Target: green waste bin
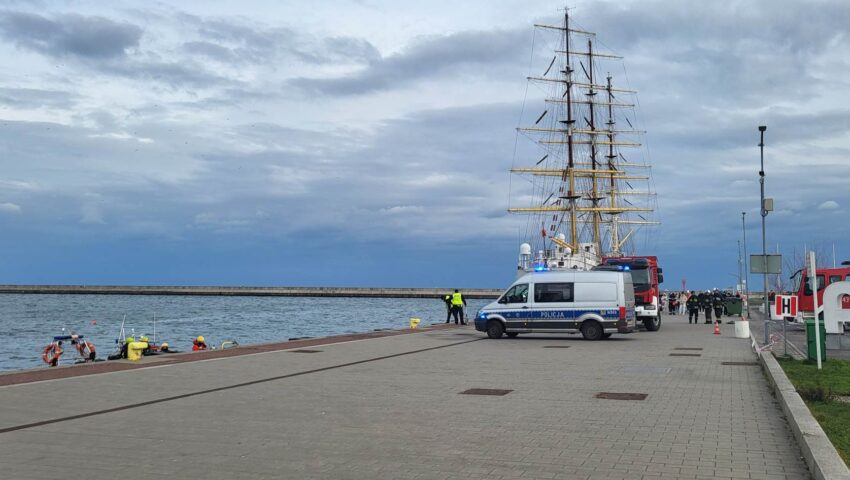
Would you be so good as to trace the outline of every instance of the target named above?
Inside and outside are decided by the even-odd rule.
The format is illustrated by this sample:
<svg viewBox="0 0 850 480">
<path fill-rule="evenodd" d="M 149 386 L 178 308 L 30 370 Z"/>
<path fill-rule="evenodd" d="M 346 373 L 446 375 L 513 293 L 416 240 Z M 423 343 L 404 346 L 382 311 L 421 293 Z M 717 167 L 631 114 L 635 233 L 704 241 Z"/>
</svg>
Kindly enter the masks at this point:
<svg viewBox="0 0 850 480">
<path fill-rule="evenodd" d="M 815 320 L 806 320 L 806 326 L 807 348 L 808 360 L 813 361 L 817 361 L 815 330 Z M 819 321 L 820 337 L 821 361 L 826 361 L 825 337 L 826 338 L 825 326 L 823 321 Z"/>
<path fill-rule="evenodd" d="M 738 297 L 728 297 L 724 299 L 724 304 L 726 315 L 733 316 L 741 315 L 743 310 L 742 299 Z"/>
</svg>

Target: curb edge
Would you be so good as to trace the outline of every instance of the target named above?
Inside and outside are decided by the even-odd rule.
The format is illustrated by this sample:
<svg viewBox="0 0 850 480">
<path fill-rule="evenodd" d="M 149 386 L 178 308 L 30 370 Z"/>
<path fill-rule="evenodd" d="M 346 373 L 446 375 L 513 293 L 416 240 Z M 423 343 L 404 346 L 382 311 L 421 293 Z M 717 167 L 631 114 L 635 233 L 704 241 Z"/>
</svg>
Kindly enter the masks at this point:
<svg viewBox="0 0 850 480">
<path fill-rule="evenodd" d="M 765 373 L 798 444 L 811 474 L 817 480 L 845 479 L 850 480 L 850 471 L 825 433 L 784 372 L 771 352 L 759 352 L 758 356 L 760 365 Z M 758 344 L 753 337 L 751 332 L 751 339 L 754 344 Z"/>
</svg>

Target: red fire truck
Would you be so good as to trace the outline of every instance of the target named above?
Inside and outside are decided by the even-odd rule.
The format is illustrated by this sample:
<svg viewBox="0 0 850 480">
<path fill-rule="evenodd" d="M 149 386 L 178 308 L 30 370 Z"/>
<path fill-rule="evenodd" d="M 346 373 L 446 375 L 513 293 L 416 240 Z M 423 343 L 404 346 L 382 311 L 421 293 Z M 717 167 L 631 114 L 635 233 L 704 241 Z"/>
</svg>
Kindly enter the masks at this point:
<svg viewBox="0 0 850 480">
<path fill-rule="evenodd" d="M 659 284 L 663 282 L 663 270 L 658 265 L 657 256 L 625 256 L 623 257 L 603 257 L 601 265 L 630 271 L 634 286 L 634 290 L 636 314 L 638 323 L 642 322 L 647 331 L 656 331 L 660 329 L 663 306 L 659 305 L 660 292 Z"/>
<path fill-rule="evenodd" d="M 794 321 L 798 323 L 803 323 L 807 320 L 814 318 L 814 306 L 813 293 L 811 287 L 811 281 L 806 269 L 801 269 L 794 273 L 791 277 L 793 287 L 792 292 L 795 292 L 798 298 L 798 314 Z M 818 302 L 819 307 L 823 305 L 823 296 L 825 288 L 831 284 L 840 281 L 850 281 L 850 266 L 844 266 L 835 268 L 817 268 L 816 274 Z M 819 318 L 823 320 L 823 313 L 821 312 Z M 848 264 L 845 261 L 843 265 Z"/>
</svg>

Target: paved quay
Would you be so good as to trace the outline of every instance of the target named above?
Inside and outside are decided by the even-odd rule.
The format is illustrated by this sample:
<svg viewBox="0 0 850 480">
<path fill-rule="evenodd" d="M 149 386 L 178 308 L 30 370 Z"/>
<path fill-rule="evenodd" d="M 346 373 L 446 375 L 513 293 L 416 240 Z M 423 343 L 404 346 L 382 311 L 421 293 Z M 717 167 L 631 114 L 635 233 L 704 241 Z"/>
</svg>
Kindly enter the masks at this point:
<svg viewBox="0 0 850 480">
<path fill-rule="evenodd" d="M 748 341 L 733 338 L 733 325 L 723 325 L 723 336 L 714 336 L 710 325 L 688 325 L 682 317 L 667 317 L 660 332 L 617 336 L 601 342 L 585 342 L 577 336 L 523 336 L 495 341 L 469 328 L 426 329 L 414 334 L 388 336 L 253 354 L 0 386 L 0 465 L 5 479 L 32 479 L 81 473 L 88 479 L 157 478 L 476 479 L 595 479 L 698 478 L 809 479 L 799 450 L 758 365 L 722 365 L 726 362 L 755 362 Z M 595 398 L 601 392 L 648 394 L 642 402 Z M 504 396 L 459 394 L 472 388 L 512 390 Z"/>
</svg>

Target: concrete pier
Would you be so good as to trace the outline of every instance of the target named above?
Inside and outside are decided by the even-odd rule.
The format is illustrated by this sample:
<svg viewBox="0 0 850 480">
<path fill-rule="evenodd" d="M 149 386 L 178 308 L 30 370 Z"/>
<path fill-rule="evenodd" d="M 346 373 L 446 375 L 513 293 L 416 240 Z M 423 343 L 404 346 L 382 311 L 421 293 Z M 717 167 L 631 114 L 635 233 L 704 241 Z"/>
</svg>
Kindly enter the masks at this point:
<svg viewBox="0 0 850 480">
<path fill-rule="evenodd" d="M 278 296 L 301 297 L 371 297 L 394 298 L 439 298 L 457 288 L 363 288 L 341 287 L 237 287 L 215 286 L 100 286 L 78 285 L 0 285 L 0 294 L 90 294 L 113 295 L 194 295 L 217 296 Z M 504 291 L 499 289 L 461 289 L 465 297 L 472 299 L 496 298 Z"/>
<path fill-rule="evenodd" d="M 667 317 L 661 331 L 616 336 L 601 342 L 582 341 L 578 336 L 531 335 L 491 341 L 468 327 L 428 328 L 409 334 L 392 334 L 332 343 L 333 339 L 315 340 L 308 346 L 295 342 L 289 347 L 220 358 L 196 356 L 205 361 L 149 362 L 129 370 L 0 386 L 0 460 L 4 478 L 37 479 L 84 471 L 86 479 L 153 478 L 443 479 L 621 479 L 698 478 L 809 479 L 798 447 L 747 342 L 733 337 L 733 325 L 723 325 L 723 336 L 712 335 L 712 325 L 688 325 L 682 317 Z M 601 393 L 643 394 L 643 400 L 612 400 Z"/>
</svg>

